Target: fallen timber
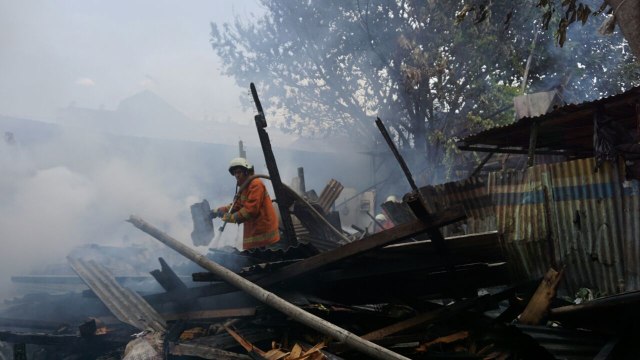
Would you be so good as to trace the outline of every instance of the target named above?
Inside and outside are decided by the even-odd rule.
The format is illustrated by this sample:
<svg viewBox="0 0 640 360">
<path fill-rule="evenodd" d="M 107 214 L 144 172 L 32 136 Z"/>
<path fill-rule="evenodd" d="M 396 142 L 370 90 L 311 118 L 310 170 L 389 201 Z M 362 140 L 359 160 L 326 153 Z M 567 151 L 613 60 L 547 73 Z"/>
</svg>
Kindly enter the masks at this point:
<svg viewBox="0 0 640 360">
<path fill-rule="evenodd" d="M 382 120 L 378 117 L 375 122 L 382 135 L 399 164 L 404 174 L 412 189 L 412 192 L 405 195 L 405 201 L 418 218 L 428 218 L 432 216 L 426 208 L 426 202 L 424 197 L 417 186 L 409 169 L 404 159 L 398 150 L 386 129 Z M 439 228 L 428 229 L 429 236 L 434 243 L 440 254 L 444 259 L 446 263 L 446 267 L 449 274 L 452 286 L 451 291 L 455 292 L 457 288 L 455 284 L 459 281 L 456 276 L 454 267 L 450 260 L 450 252 L 448 249 L 443 235 Z M 458 293 L 457 297 L 460 297 Z"/>
<path fill-rule="evenodd" d="M 215 273 L 222 278 L 265 303 L 286 314 L 298 321 L 322 333 L 338 340 L 369 356 L 378 359 L 410 359 L 373 343 L 362 339 L 356 335 L 337 326 L 317 316 L 311 314 L 287 302 L 273 293 L 267 291 L 225 268 L 208 259 L 180 242 L 163 233 L 140 218 L 132 215 L 128 221 L 141 230 L 152 236 L 204 268 Z"/>
<path fill-rule="evenodd" d="M 366 238 L 347 244 L 335 249 L 311 257 L 279 269 L 266 276 L 253 276 L 246 278 L 261 287 L 267 287 L 283 281 L 289 280 L 328 265 L 387 245 L 405 240 L 426 232 L 428 229 L 437 228 L 462 220 L 466 217 L 462 207 L 453 207 L 426 220 L 417 219 L 384 231 L 373 234 Z M 226 283 L 217 283 L 211 285 L 186 289 L 183 296 L 206 297 L 236 291 L 236 288 Z M 165 293 L 145 297 L 146 300 L 152 303 L 158 301 L 171 301 L 171 297 Z"/>
</svg>

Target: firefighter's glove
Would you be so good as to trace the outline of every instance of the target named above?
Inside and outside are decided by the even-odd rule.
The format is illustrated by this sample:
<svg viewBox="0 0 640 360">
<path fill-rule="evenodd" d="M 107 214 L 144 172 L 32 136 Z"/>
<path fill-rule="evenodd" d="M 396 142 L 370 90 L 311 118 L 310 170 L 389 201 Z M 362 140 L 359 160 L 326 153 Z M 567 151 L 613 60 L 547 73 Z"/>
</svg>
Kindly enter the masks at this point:
<svg viewBox="0 0 640 360">
<path fill-rule="evenodd" d="M 222 219 L 224 222 L 235 223 L 238 221 L 237 217 L 235 213 L 225 213 L 222 217 Z"/>
<path fill-rule="evenodd" d="M 219 208 L 215 210 L 211 210 L 211 218 L 221 218 L 225 215 L 225 211 L 221 208 Z"/>
</svg>

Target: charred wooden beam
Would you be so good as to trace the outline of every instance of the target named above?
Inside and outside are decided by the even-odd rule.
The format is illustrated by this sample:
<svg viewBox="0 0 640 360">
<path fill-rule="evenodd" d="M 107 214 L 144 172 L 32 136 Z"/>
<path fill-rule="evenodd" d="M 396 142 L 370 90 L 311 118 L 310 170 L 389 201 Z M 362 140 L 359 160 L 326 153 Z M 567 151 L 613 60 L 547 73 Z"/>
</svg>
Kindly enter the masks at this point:
<svg viewBox="0 0 640 360">
<path fill-rule="evenodd" d="M 631 329 L 635 329 L 640 321 L 640 313 L 636 310 L 640 304 L 640 291 L 632 291 L 624 293 L 613 295 L 596 299 L 580 304 L 570 305 L 554 308 L 549 311 L 549 318 L 576 327 L 598 330 L 603 332 L 620 334 L 622 336 L 626 335 Z"/>
<path fill-rule="evenodd" d="M 380 118 L 377 118 L 375 122 L 380 131 L 395 157 L 399 164 L 412 189 L 417 192 L 419 191 L 417 186 L 410 172 L 406 163 L 393 142 L 385 127 Z"/>
<path fill-rule="evenodd" d="M 67 327 L 70 325 L 56 322 L 28 319 L 6 318 L 0 318 L 0 327 L 7 328 L 20 328 L 29 329 L 52 330 L 56 330 Z"/>
<path fill-rule="evenodd" d="M 484 166 L 495 153 L 496 152 L 489 152 L 484 158 L 476 167 L 469 176 L 469 177 L 473 177 L 477 175 L 481 170 Z"/>
<path fill-rule="evenodd" d="M 181 280 L 169 266 L 164 259 L 160 257 L 159 259 L 158 259 L 161 265 L 161 270 L 154 270 L 150 272 L 150 273 L 167 292 L 176 291 L 184 291 L 187 287 L 185 283 Z"/>
<path fill-rule="evenodd" d="M 557 271 L 553 269 L 549 269 L 527 306 L 519 318 L 519 322 L 523 324 L 533 325 L 537 325 L 548 312 L 550 303 L 553 298 L 555 298 L 557 288 L 564 272 L 563 270 Z"/>
<path fill-rule="evenodd" d="M 474 298 L 461 301 L 434 311 L 427 312 L 391 325 L 366 334 L 362 336 L 365 339 L 373 341 L 378 340 L 390 335 L 419 326 L 423 325 L 429 322 L 438 320 L 445 316 L 450 316 L 458 313 L 473 306 L 477 299 Z"/>
<path fill-rule="evenodd" d="M 433 216 L 429 221 L 415 220 L 369 236 L 334 249 L 311 257 L 281 268 L 266 276 L 251 276 L 246 279 L 255 282 L 258 286 L 267 287 L 308 273 L 323 267 L 386 245 L 404 240 L 425 232 L 431 228 L 438 228 L 467 218 L 461 206 L 456 206 Z M 189 288 L 183 293 L 187 296 L 202 297 L 217 295 L 235 291 L 236 288 L 226 283 L 218 283 L 208 286 Z M 147 295 L 144 299 L 151 302 L 172 300 L 164 294 Z M 159 231 L 149 234 L 154 237 L 167 235 Z"/>
<path fill-rule="evenodd" d="M 38 333 L 18 333 L 6 331 L 0 331 L 0 341 L 9 343 L 18 344 L 54 345 L 74 345 L 84 340 L 76 335 L 57 335 Z"/>
<path fill-rule="evenodd" d="M 265 129 L 267 125 L 263 109 L 257 93 L 255 85 L 251 82 L 250 87 L 254 102 L 258 113 L 255 117 L 255 122 L 258 134 L 274 191 L 284 229 L 286 240 L 291 244 L 297 244 L 296 235 L 293 226 L 289 209 L 294 200 L 289 197 L 285 193 L 271 145 L 269 136 Z"/>
<path fill-rule="evenodd" d="M 376 123 L 385 140 L 399 163 L 413 191 L 405 196 L 405 200 L 418 219 L 429 219 L 431 215 L 425 206 L 426 202 L 422 194 L 414 181 L 406 163 L 393 142 L 380 118 L 376 118 Z M 447 263 L 447 269 L 451 274 L 452 288 L 452 292 L 455 293 L 455 286 L 456 280 L 453 274 L 453 266 L 450 262 L 449 252 L 447 248 L 442 234 L 439 228 L 432 228 L 427 231 L 430 237 L 433 241 L 441 255 Z"/>
<path fill-rule="evenodd" d="M 328 251 L 287 266 L 276 271 L 264 280 L 259 280 L 257 283 L 263 286 L 274 284 L 315 270 L 344 259 L 361 254 L 380 247 L 409 238 L 421 233 L 462 220 L 467 217 L 460 205 L 459 207 L 450 208 L 426 221 L 420 220 L 416 220 L 410 223 L 402 224 L 390 229 L 373 234 L 360 240 L 349 243 L 333 250 Z"/>
<path fill-rule="evenodd" d="M 389 245 L 354 258 L 345 260 L 337 269 L 332 268 L 319 274 L 318 278 L 324 281 L 331 281 L 353 279 L 361 279 L 377 275 L 401 274 L 416 271 L 434 270 L 444 268 L 446 264 L 440 256 L 430 240 Z M 505 257 L 500 247 L 498 232 L 493 232 L 475 234 L 446 238 L 447 243 L 453 254 L 451 260 L 456 265 L 488 263 L 497 263 L 505 261 Z"/>
<path fill-rule="evenodd" d="M 297 170 L 298 174 L 298 178 L 299 190 L 301 194 L 305 194 L 306 192 L 306 186 L 305 182 L 304 169 L 303 167 L 299 167 Z"/>
<path fill-rule="evenodd" d="M 181 310 L 185 311 L 188 309 L 196 309 L 200 307 L 197 298 L 185 293 L 188 287 L 186 285 L 175 273 L 169 266 L 163 258 L 158 258 L 161 265 L 161 270 L 152 270 L 150 273 L 165 290 L 175 303 L 179 306 Z"/>
<path fill-rule="evenodd" d="M 540 125 L 538 121 L 534 121 L 531 127 L 529 142 L 528 162 L 527 160 L 528 167 L 530 167 L 534 165 L 534 161 L 536 145 L 538 138 L 538 134 Z"/>
<path fill-rule="evenodd" d="M 165 313 L 161 314 L 166 321 L 183 320 L 196 320 L 209 319 L 234 318 L 254 316 L 256 312 L 256 307 L 251 307 L 249 308 L 221 309 L 196 311 L 181 313 Z"/>
<path fill-rule="evenodd" d="M 338 279 L 336 274 L 332 274 L 329 280 L 322 279 L 323 273 L 319 274 L 316 281 L 298 281 L 295 285 L 299 290 L 312 292 L 320 297 L 343 303 L 380 303 L 397 301 L 399 299 L 414 299 L 428 297 L 434 298 L 441 297 L 449 297 L 451 285 L 449 272 L 442 269 L 425 269 L 388 273 L 372 274 L 355 278 Z M 479 288 L 505 285 L 509 284 L 510 280 L 506 263 L 498 263 L 496 264 L 470 264 L 458 266 L 454 268 L 459 281 L 457 285 L 457 293 L 462 297 L 469 297 L 474 296 Z"/>
</svg>

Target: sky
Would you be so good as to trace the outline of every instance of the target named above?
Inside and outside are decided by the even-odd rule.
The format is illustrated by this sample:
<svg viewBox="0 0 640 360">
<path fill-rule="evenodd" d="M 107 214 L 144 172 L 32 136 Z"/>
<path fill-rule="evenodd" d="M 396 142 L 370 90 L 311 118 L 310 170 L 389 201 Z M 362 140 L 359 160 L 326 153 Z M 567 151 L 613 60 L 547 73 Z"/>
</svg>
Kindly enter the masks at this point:
<svg viewBox="0 0 640 360">
<path fill-rule="evenodd" d="M 220 75 L 220 63 L 209 42 L 211 22 L 219 23 L 230 22 L 237 16 L 246 20 L 259 16 L 263 11 L 256 0 L 130 0 L 126 1 L 70 0 L 0 0 L 0 114 L 46 121 L 54 121 L 56 109 L 73 104 L 77 107 L 115 109 L 121 100 L 145 89 L 152 90 L 193 120 L 237 121 L 248 114 L 243 110 L 238 97 L 249 91 L 234 84 L 233 79 Z"/>
</svg>

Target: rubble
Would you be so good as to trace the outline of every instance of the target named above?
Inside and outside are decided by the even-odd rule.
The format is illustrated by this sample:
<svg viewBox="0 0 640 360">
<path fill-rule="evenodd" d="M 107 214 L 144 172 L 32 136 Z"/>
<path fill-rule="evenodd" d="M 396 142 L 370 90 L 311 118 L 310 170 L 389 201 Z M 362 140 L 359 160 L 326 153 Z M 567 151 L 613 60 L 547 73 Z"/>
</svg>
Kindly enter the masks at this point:
<svg viewBox="0 0 640 360">
<path fill-rule="evenodd" d="M 550 225 L 551 218 L 571 217 L 574 213 L 550 212 L 550 190 L 544 191 L 536 204 L 534 195 L 521 195 L 522 188 L 510 187 L 509 179 L 471 178 L 455 183 L 413 189 L 399 202 L 390 200 L 380 205 L 393 227 L 375 232 L 346 233 L 334 205 L 344 186 L 331 178 L 319 197 L 314 190 L 306 190 L 303 171 L 298 168 L 298 185 L 295 190 L 279 182 L 277 194 L 291 225 L 284 234 L 290 237 L 286 247 L 245 250 L 217 248 L 203 255 L 133 214 L 129 222 L 207 271 L 191 271 L 186 282 L 184 268 L 160 258 L 160 269 L 150 271 L 151 276 L 114 276 L 100 260 L 69 256 L 68 261 L 78 278 L 66 273 L 57 279 L 61 283 L 85 283 L 91 291 L 69 294 L 38 294 L 12 300 L 0 314 L 0 359 L 142 358 L 263 359 L 309 359 L 636 359 L 639 352 L 633 341 L 638 334 L 636 306 L 640 303 L 639 290 L 621 291 L 577 304 L 571 297 L 578 266 L 567 261 L 566 245 Z M 137 293 L 123 284 L 150 279 L 157 283 L 158 292 Z M 514 244 L 517 231 L 540 237 L 541 246 Z M 44 282 L 47 276 L 15 276 L 14 281 Z M 540 206 L 544 209 L 518 214 L 525 206 Z M 264 113 L 256 118 L 256 126 L 264 132 Z M 509 202 L 495 196 L 517 196 L 521 201 Z M 270 150 L 266 133 L 261 135 L 263 149 Z M 402 167 L 408 179 L 412 179 L 406 164 Z M 599 176 L 609 175 L 606 164 Z M 269 172 L 278 168 L 268 160 Z M 610 206 L 600 198 L 600 206 Z"/>
</svg>

